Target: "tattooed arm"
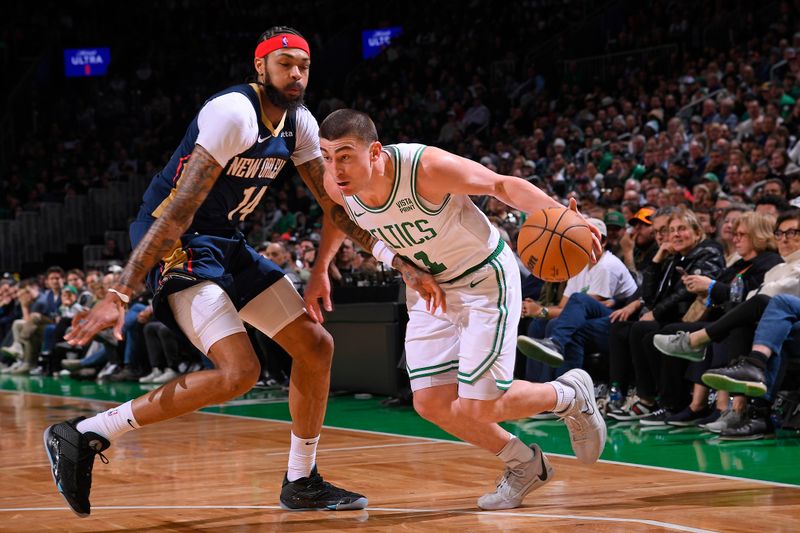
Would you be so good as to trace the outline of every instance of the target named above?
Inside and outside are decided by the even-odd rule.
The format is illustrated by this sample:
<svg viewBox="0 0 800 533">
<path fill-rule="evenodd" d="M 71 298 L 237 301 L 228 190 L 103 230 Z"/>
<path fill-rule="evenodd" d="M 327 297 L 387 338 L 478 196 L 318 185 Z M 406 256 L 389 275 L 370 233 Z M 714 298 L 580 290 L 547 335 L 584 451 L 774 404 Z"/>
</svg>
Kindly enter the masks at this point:
<svg viewBox="0 0 800 533">
<path fill-rule="evenodd" d="M 139 291 L 148 272 L 167 254 L 172 250 L 182 235 L 189 227 L 197 210 L 206 198 L 223 169 L 206 149 L 197 144 L 178 183 L 177 190 L 172 200 L 153 223 L 146 234 L 133 251 L 124 269 L 120 281 L 112 288 L 128 297 Z M 64 338 L 72 344 L 85 344 L 98 332 L 108 327 L 115 326 L 115 335 L 122 340 L 121 329 L 124 316 L 124 306 L 119 296 L 110 291 L 104 299 L 92 308 L 91 312 L 78 315 L 73 322 L 73 330 Z"/>
<path fill-rule="evenodd" d="M 300 175 L 326 213 L 323 219 L 322 237 L 311 279 L 306 287 L 304 294 L 305 303 L 311 317 L 320 322 L 324 320 L 318 303 L 321 298 L 325 310 L 332 310 L 330 299 L 330 286 L 327 277 L 327 269 L 346 233 L 361 245 L 363 249 L 371 252 L 377 239 L 350 219 L 339 199 L 334 200 L 326 189 L 323 158 L 319 157 L 297 167 Z M 400 272 L 406 284 L 421 295 L 428 304 L 428 308 L 432 313 L 439 307 L 446 312 L 445 294 L 431 274 L 421 270 L 397 254 L 390 265 Z"/>
</svg>

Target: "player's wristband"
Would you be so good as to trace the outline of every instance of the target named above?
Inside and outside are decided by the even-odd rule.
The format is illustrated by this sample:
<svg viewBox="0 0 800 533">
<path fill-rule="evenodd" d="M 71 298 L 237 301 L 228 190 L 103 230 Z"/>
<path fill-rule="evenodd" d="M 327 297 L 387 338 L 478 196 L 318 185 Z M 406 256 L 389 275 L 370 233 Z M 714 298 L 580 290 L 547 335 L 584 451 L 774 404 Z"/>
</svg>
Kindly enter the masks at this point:
<svg viewBox="0 0 800 533">
<path fill-rule="evenodd" d="M 123 303 L 127 305 L 130 301 L 130 297 L 127 295 L 115 289 L 111 288 L 110 288 L 106 291 L 108 292 L 116 294 Z"/>
<path fill-rule="evenodd" d="M 393 260 L 396 254 L 382 242 L 383 241 L 378 240 L 373 247 L 371 251 L 372 255 L 381 262 L 385 265 L 391 268 Z"/>
</svg>

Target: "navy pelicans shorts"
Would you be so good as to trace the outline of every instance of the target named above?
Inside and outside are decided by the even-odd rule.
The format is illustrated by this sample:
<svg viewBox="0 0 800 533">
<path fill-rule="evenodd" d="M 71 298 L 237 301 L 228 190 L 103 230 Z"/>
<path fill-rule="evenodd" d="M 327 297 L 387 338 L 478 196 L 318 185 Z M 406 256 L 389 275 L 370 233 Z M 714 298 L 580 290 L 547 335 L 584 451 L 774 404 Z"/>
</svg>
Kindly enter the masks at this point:
<svg viewBox="0 0 800 533">
<path fill-rule="evenodd" d="M 243 235 L 237 231 L 227 236 L 222 236 L 194 233 L 184 234 L 172 255 L 164 260 L 149 272 L 146 279 L 147 286 L 154 294 L 153 302 L 154 314 L 161 321 L 179 331 L 167 301 L 168 295 L 205 281 L 210 281 L 220 286 L 230 298 L 236 309 L 241 310 L 248 302 L 284 276 L 283 270 L 274 263 L 256 252 L 246 241 Z M 130 227 L 131 244 L 135 247 L 145 235 L 153 220 L 138 218 Z"/>
</svg>

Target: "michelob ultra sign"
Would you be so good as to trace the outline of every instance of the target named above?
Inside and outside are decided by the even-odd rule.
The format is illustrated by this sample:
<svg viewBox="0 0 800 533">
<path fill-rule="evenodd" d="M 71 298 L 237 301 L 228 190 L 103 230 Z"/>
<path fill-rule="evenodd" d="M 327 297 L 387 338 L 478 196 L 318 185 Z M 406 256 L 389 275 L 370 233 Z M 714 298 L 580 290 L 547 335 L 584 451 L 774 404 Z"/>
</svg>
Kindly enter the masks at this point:
<svg viewBox="0 0 800 533">
<path fill-rule="evenodd" d="M 391 45 L 391 40 L 396 37 L 402 34 L 402 27 L 391 27 L 389 28 L 364 30 L 362 33 L 362 51 L 364 59 L 369 59 L 376 56 L 385 48 Z"/>
<path fill-rule="evenodd" d="M 104 76 L 107 72 L 111 57 L 110 48 L 82 48 L 80 49 L 64 49 L 65 74 L 68 77 Z"/>
</svg>

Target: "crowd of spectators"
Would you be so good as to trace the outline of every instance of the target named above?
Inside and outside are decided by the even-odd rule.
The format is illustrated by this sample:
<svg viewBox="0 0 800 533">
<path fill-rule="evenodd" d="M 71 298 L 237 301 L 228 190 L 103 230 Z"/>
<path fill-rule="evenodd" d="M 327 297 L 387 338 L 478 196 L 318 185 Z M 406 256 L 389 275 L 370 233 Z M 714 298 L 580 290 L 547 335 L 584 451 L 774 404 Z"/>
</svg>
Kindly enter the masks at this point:
<svg viewBox="0 0 800 533">
<path fill-rule="evenodd" d="M 602 223 L 607 255 L 617 257 L 637 287 L 633 298 L 626 280 L 585 297 L 595 279 L 587 275 L 569 288 L 527 283 L 526 314 L 536 318 L 528 336 L 553 341 L 568 365 L 578 365 L 589 348 L 615 354 L 609 363 L 609 412 L 628 417 L 632 410 L 659 423 L 691 406 L 696 414 L 705 397 L 698 380 L 704 369 L 687 369 L 652 350 L 652 336 L 682 319 L 707 285 L 693 291 L 677 267 L 694 276 L 717 280 L 714 313 L 721 314 L 730 303 L 722 292 L 747 267 L 746 290 L 759 289 L 771 268 L 793 260 L 765 235 L 780 231 L 800 202 L 800 31 L 797 5 L 784 1 L 763 10 L 743 9 L 741 3 L 651 2 L 520 2 L 498 11 L 487 3 L 415 3 L 401 19 L 405 34 L 378 57 L 365 63 L 355 59 L 357 40 L 343 36 L 383 22 L 370 8 L 361 13 L 346 4 L 323 23 L 315 14 L 327 5 L 320 0 L 286 8 L 242 2 L 229 5 L 212 24 L 184 2 L 167 3 L 160 18 L 133 6 L 131 16 L 158 38 L 147 53 L 130 54 L 120 45 L 120 64 L 109 77 L 72 84 L 51 79 L 41 85 L 61 93 L 62 98 L 34 98 L 40 118 L 36 127 L 21 127 L 16 153 L 1 182 L 0 217 L 5 216 L 137 174 L 152 175 L 164 162 L 205 97 L 247 77 L 251 67 L 247 59 L 262 20 L 293 24 L 312 41 L 314 65 L 306 102 L 319 121 L 336 108 L 350 106 L 370 113 L 383 140 L 434 144 L 500 172 L 531 181 L 562 202 L 575 198 L 582 212 Z M 286 173 L 241 227 L 251 244 L 286 269 L 300 290 L 314 261 L 321 211 L 297 177 Z M 71 300 L 47 274 L 47 312 L 25 310 L 25 302 L 40 302 L 34 280 L 0 282 L 3 310 L 17 304 L 21 311 L 0 317 L 12 338 L 5 351 L 22 361 L 11 372 L 28 373 L 47 358 L 59 346 L 58 331 L 46 333 L 48 327 L 76 311 L 70 303 L 62 316 L 53 299 Z M 141 309 L 125 324 L 151 341 L 112 350 L 102 339 L 88 356 L 103 352 L 92 364 L 70 370 L 97 376 L 103 356 L 124 379 L 160 379 L 202 364 L 187 346 L 182 360 L 170 359 L 178 351 L 161 328 L 142 326 L 149 321 L 146 301 Z M 335 282 L 352 283 L 352 272 L 376 272 L 375 260 L 346 240 L 330 273 Z M 495 200 L 475 199 L 512 245 L 525 216 Z M 621 54 L 602 76 L 579 61 L 553 62 L 579 52 Z M 62 13 L 56 20 L 63 41 L 90 23 Z M 557 342 L 568 316 L 573 330 L 583 332 L 580 348 Z M 639 49 L 673 45 L 665 62 Z M 103 294 L 103 281 L 87 278 L 93 295 Z M 121 39 L 142 31 L 134 23 L 120 32 Z M 731 360 L 734 351 L 721 349 L 715 364 Z M 629 338 L 651 340 L 648 346 L 624 345 Z M 579 26 L 587 38 L 564 40 Z M 539 379 L 552 370 L 541 367 L 528 370 Z M 728 409 L 719 395 L 716 416 Z M 147 353 L 146 362 L 135 363 L 134 354 Z M 752 249 L 741 249 L 745 233 Z M 593 22 L 594 12 L 610 8 Z M 186 21 L 179 29 L 167 21 Z"/>
</svg>

